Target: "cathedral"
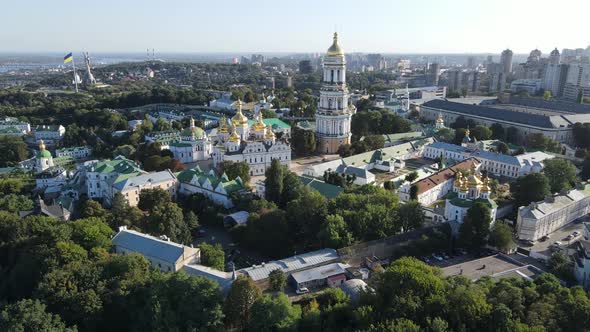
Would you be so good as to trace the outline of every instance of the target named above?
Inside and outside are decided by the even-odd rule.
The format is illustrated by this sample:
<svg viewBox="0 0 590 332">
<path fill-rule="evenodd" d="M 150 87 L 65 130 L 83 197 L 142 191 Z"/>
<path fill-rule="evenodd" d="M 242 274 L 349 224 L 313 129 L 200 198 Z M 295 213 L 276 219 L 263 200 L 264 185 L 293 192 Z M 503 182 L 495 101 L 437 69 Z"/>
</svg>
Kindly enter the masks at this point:
<svg viewBox="0 0 590 332">
<path fill-rule="evenodd" d="M 175 159 L 177 159 L 182 163 L 189 163 L 201 160 L 205 160 L 211 158 L 212 148 L 212 143 L 204 130 L 196 126 L 193 118 L 191 117 L 190 122 L 190 126 L 182 131 L 179 136 L 180 137 L 178 141 L 169 144 L 169 149 L 173 154 Z"/>
<path fill-rule="evenodd" d="M 323 62 L 323 73 L 322 86 L 320 90 L 320 98 L 316 114 L 316 136 L 318 144 L 318 152 L 332 154 L 337 153 L 338 149 L 342 144 L 351 144 L 351 121 L 352 115 L 356 112 L 356 108 L 350 103 L 350 98 L 346 82 L 346 62 L 343 50 L 338 44 L 338 35 L 334 32 L 333 43 L 328 50 Z"/>
<path fill-rule="evenodd" d="M 258 112 L 255 123 L 250 125 L 247 118 L 242 112 L 242 102 L 238 101 L 237 105 L 238 109 L 236 115 L 228 122 L 225 116 L 221 119 L 214 142 L 212 156 L 215 165 L 223 161 L 231 161 L 238 162 L 245 161 L 250 166 L 250 175 L 255 176 L 264 175 L 266 169 L 270 166 L 273 159 L 277 159 L 284 165 L 290 166 L 291 156 L 291 146 L 285 138 L 277 139 L 271 127 L 266 125 L 263 121 L 262 112 Z"/>
<path fill-rule="evenodd" d="M 472 207 L 475 202 L 482 202 L 489 207 L 493 225 L 497 210 L 497 204 L 490 198 L 491 192 L 490 181 L 488 177 L 482 177 L 481 173 L 477 173 L 477 166 L 473 163 L 468 174 L 464 177 L 460 172 L 457 176 L 453 185 L 453 191 L 447 195 L 444 215 L 446 220 L 450 222 L 454 232 L 458 232 L 458 226 L 462 223 L 464 218 L 467 215 L 467 211 Z"/>
</svg>

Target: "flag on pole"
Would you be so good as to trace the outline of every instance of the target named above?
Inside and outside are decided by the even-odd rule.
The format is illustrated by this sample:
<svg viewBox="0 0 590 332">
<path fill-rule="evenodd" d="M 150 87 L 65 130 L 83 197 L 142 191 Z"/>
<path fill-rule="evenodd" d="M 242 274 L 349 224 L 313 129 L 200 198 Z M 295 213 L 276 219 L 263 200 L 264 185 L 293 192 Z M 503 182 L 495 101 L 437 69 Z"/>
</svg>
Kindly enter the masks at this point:
<svg viewBox="0 0 590 332">
<path fill-rule="evenodd" d="M 71 52 L 65 56 L 64 57 L 64 64 L 69 63 L 67 62 L 73 61 L 73 55 Z"/>
</svg>

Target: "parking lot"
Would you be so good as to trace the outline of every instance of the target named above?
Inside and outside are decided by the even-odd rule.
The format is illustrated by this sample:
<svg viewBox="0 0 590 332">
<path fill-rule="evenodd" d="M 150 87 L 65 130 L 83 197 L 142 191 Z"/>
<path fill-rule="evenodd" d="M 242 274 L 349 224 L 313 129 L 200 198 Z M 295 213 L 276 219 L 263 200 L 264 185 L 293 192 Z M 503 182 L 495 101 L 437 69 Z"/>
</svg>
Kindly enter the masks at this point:
<svg viewBox="0 0 590 332">
<path fill-rule="evenodd" d="M 467 262 L 484 257 L 496 254 L 496 252 L 492 250 L 487 249 L 483 249 L 475 253 L 469 253 L 463 250 L 459 249 L 455 251 L 455 253 L 451 255 L 445 252 L 443 253 L 435 253 L 429 256 L 421 257 L 421 260 L 429 265 L 437 267 L 442 268 L 459 264 L 463 262 Z"/>
<path fill-rule="evenodd" d="M 487 275 L 495 278 L 512 277 L 520 277 L 533 279 L 537 276 L 542 273 L 542 271 L 534 267 L 515 260 L 508 256 L 497 254 L 499 255 L 494 255 L 466 261 L 454 265 L 448 266 L 442 269 L 445 276 L 455 276 L 460 275 L 475 280 Z"/>
<path fill-rule="evenodd" d="M 541 241 L 543 240 L 536 241 L 531 247 L 528 243 L 519 242 L 518 245 L 522 247 L 530 250 L 536 252 L 542 253 L 549 256 L 551 251 L 550 249 L 551 245 L 557 241 L 561 242 L 564 247 L 567 247 L 574 243 L 579 239 L 583 238 L 584 231 L 584 227 L 583 223 L 589 221 L 590 221 L 590 217 L 586 216 L 575 221 L 561 228 L 550 234 L 548 239 Z M 567 237 L 576 231 L 580 233 L 578 237 L 568 240 Z"/>
</svg>

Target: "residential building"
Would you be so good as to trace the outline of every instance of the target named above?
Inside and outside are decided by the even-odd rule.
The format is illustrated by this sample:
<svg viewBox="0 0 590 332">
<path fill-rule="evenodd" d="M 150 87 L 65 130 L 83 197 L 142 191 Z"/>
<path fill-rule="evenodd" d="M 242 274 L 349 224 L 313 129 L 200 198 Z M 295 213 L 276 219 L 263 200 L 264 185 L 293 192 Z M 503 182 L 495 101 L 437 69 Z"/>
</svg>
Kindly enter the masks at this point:
<svg viewBox="0 0 590 332">
<path fill-rule="evenodd" d="M 348 89 L 346 85 L 346 60 L 344 56 L 344 52 L 338 44 L 338 38 L 337 33 L 334 33 L 333 43 L 328 50 L 323 63 L 323 70 L 322 87 L 320 90 L 320 98 L 316 113 L 316 133 L 317 147 L 319 152 L 332 154 L 337 152 L 340 146 L 351 142 L 351 121 L 352 115 L 356 113 L 356 107 L 350 103 Z"/>
<path fill-rule="evenodd" d="M 27 122 L 19 121 L 18 119 L 9 117 L 5 117 L 2 119 L 0 119 L 0 135 L 7 135 L 7 134 L 20 136 L 29 134 L 31 130 L 31 125 Z"/>
<path fill-rule="evenodd" d="M 229 208 L 233 207 L 233 203 L 231 197 L 233 193 L 244 191 L 246 187 L 241 179 L 238 177 L 230 181 L 225 173 L 219 178 L 212 169 L 209 173 L 203 172 L 198 166 L 194 168 L 182 171 L 176 175 L 179 183 L 179 193 L 185 195 L 191 195 L 197 193 L 202 194 L 211 200 L 216 204 Z"/>
<path fill-rule="evenodd" d="M 540 114 L 533 110 L 528 111 L 510 109 L 510 106 L 499 105 L 492 107 L 477 105 L 465 104 L 443 100 L 431 100 L 420 106 L 420 113 L 422 117 L 428 120 L 435 121 L 441 113 L 446 124 L 455 122 L 458 117 L 462 117 L 473 120 L 478 124 L 489 127 L 497 122 L 506 129 L 513 127 L 517 129 L 519 140 L 524 141 L 527 135 L 537 133 L 543 134 L 545 136 L 562 143 L 573 144 L 572 126 L 577 122 L 585 123 L 590 121 L 590 114 L 556 115 Z"/>
<path fill-rule="evenodd" d="M 180 132 L 176 130 L 172 130 L 168 131 L 153 131 L 146 135 L 145 134 L 144 140 L 147 142 L 156 142 L 161 144 L 161 149 L 168 149 L 171 143 L 180 141 Z"/>
<path fill-rule="evenodd" d="M 475 158 L 469 158 L 452 166 L 442 169 L 435 173 L 412 184 L 408 182 L 405 183 L 399 188 L 398 193 L 401 201 L 407 201 L 411 200 L 412 187 L 415 187 L 416 200 L 424 206 L 428 206 L 441 199 L 453 190 L 453 183 L 460 171 L 470 170 L 472 165 L 476 165 L 476 170 L 478 170 L 481 163 Z"/>
<path fill-rule="evenodd" d="M 590 240 L 582 239 L 575 243 L 577 251 L 573 256 L 574 260 L 574 275 L 579 284 L 586 290 L 590 289 Z M 585 224 L 586 231 L 584 232 L 588 233 L 587 229 L 590 225 Z M 586 234 L 585 234 L 585 238 L 588 238 Z"/>
<path fill-rule="evenodd" d="M 500 63 L 502 64 L 503 72 L 503 73 L 508 74 L 512 72 L 512 68 L 513 52 L 509 49 L 505 49 L 501 54 L 501 58 Z"/>
<path fill-rule="evenodd" d="M 290 279 L 293 285 L 297 289 L 307 288 L 310 289 L 316 289 L 321 288 L 327 285 L 329 287 L 338 287 L 344 283 L 347 279 L 346 274 L 348 272 L 345 270 L 351 266 L 347 264 L 337 263 L 333 263 L 327 265 L 321 266 L 298 272 L 292 273 Z"/>
<path fill-rule="evenodd" d="M 92 148 L 89 146 L 77 146 L 79 147 L 74 147 L 57 149 L 55 152 L 56 153 L 56 157 L 69 157 L 75 160 L 79 160 L 88 159 L 92 154 Z"/>
<path fill-rule="evenodd" d="M 530 95 L 536 95 L 541 90 L 542 86 L 542 79 L 517 79 L 512 82 L 510 87 L 513 93 L 526 92 Z"/>
<path fill-rule="evenodd" d="M 115 253 L 123 255 L 137 253 L 142 255 L 151 263 L 152 267 L 163 272 L 176 272 L 181 270 L 185 264 L 196 264 L 200 263 L 200 249 L 187 246 L 172 242 L 165 237 L 159 238 L 128 229 L 126 226 L 121 226 L 118 233 L 112 238 L 112 242 Z"/>
<path fill-rule="evenodd" d="M 460 172 L 453 183 L 453 191 L 446 196 L 445 205 L 444 217 L 450 223 L 454 233 L 457 234 L 460 226 L 471 207 L 478 202 L 484 203 L 490 210 L 491 219 L 491 224 L 495 223 L 497 208 L 497 204 L 490 198 L 491 192 L 489 177 L 482 177 L 481 173 L 478 173 L 476 164 L 472 163 L 469 174 L 465 176 Z"/>
<path fill-rule="evenodd" d="M 149 113 L 148 116 L 152 122 L 153 123 L 155 124 L 158 119 L 162 118 L 171 124 L 174 120 L 179 122 L 186 117 L 185 113 L 183 112 L 171 109 L 164 109 L 156 112 Z"/>
<path fill-rule="evenodd" d="M 526 206 L 519 207 L 517 218 L 516 233 L 519 239 L 524 240 L 535 241 L 572 222 L 590 213 L 590 184 L 578 185 L 574 190 L 565 190 L 558 194 L 548 196 L 544 201 L 534 202 Z"/>
<path fill-rule="evenodd" d="M 30 215 L 43 216 L 55 218 L 60 219 L 66 221 L 70 220 L 70 217 L 73 210 L 73 201 L 69 201 L 70 204 L 64 204 L 55 200 L 48 204 L 39 196 L 37 196 L 33 210 L 19 211 L 19 217 L 24 218 Z"/>
<path fill-rule="evenodd" d="M 546 91 L 550 91 L 553 96 L 558 97 L 562 97 L 563 95 L 569 68 L 568 64 L 551 63 L 546 66 L 542 86 Z"/>
<path fill-rule="evenodd" d="M 60 141 L 63 137 L 65 133 L 65 128 L 61 125 L 39 125 L 34 128 L 34 132 L 35 140 L 38 141 L 43 140 L 47 142 L 55 143 Z"/>
<path fill-rule="evenodd" d="M 140 169 L 139 165 L 133 161 L 122 156 L 118 156 L 112 160 L 89 162 L 87 167 L 86 174 L 87 194 L 90 199 L 103 199 L 110 202 L 115 193 L 112 186 L 116 183 L 139 175 L 146 174 L 146 172 Z"/>
<path fill-rule="evenodd" d="M 470 158 L 474 158 L 481 162 L 481 170 L 484 170 L 493 175 L 511 178 L 515 178 L 536 172 L 541 172 L 543 168 L 543 160 L 553 158 L 553 156 L 542 152 L 536 152 L 515 156 L 508 155 L 482 150 L 469 136 L 469 130 L 464 141 L 466 141 L 461 146 L 443 142 L 436 142 L 426 146 L 423 155 L 425 158 L 436 159 L 443 157 L 448 160 L 452 160 L 461 161 Z"/>
<path fill-rule="evenodd" d="M 560 63 L 560 53 L 558 49 L 556 48 L 552 51 L 551 52 L 549 58 L 549 64 L 555 65 Z"/>
<path fill-rule="evenodd" d="M 130 131 L 136 131 L 139 127 L 140 129 L 142 122 L 143 124 L 143 120 L 129 120 L 128 123 L 128 127 Z"/>
<path fill-rule="evenodd" d="M 578 63 L 576 64 L 570 64 L 566 81 L 564 89 L 564 98 L 571 101 L 578 102 L 581 96 L 590 96 L 590 64 L 586 63 Z"/>
<path fill-rule="evenodd" d="M 255 176 L 259 175 L 263 175 L 274 159 L 278 160 L 284 165 L 289 166 L 291 159 L 291 148 L 287 139 L 283 138 L 277 139 L 272 127 L 266 125 L 262 116 L 262 112 L 258 112 L 257 122 L 251 127 L 247 117 L 242 114 L 241 101 L 238 101 L 238 110 L 235 116 L 231 120 L 231 127 L 222 122 L 218 128 L 212 154 L 214 165 L 216 165 L 223 161 L 246 162 L 249 166 L 251 175 Z"/>
</svg>

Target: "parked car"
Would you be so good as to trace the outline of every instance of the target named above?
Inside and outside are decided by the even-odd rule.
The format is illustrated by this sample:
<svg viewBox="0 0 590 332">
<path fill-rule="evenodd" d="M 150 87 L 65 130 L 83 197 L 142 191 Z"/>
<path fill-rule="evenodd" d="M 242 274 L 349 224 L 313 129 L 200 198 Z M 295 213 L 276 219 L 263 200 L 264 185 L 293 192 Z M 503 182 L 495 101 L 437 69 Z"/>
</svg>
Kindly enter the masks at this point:
<svg viewBox="0 0 590 332">
<path fill-rule="evenodd" d="M 571 235 L 569 235 L 564 239 L 567 241 L 569 241 L 573 239 L 574 237 L 574 236 L 570 234 Z"/>
<path fill-rule="evenodd" d="M 296 289 L 296 293 L 300 295 L 303 294 L 305 294 L 309 292 L 309 289 L 305 287 L 300 288 Z"/>
<path fill-rule="evenodd" d="M 435 254 L 432 254 L 432 256 L 435 260 L 439 261 L 439 262 L 444 260 L 443 258 Z"/>
<path fill-rule="evenodd" d="M 543 237 L 538 240 L 542 242 L 543 242 L 547 241 L 550 237 L 549 235 L 547 235 L 543 236 Z"/>
<path fill-rule="evenodd" d="M 571 234 L 575 237 L 577 237 L 581 235 L 582 234 L 578 231 L 575 231 Z"/>
</svg>

